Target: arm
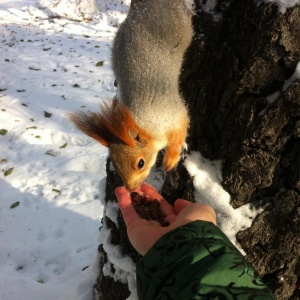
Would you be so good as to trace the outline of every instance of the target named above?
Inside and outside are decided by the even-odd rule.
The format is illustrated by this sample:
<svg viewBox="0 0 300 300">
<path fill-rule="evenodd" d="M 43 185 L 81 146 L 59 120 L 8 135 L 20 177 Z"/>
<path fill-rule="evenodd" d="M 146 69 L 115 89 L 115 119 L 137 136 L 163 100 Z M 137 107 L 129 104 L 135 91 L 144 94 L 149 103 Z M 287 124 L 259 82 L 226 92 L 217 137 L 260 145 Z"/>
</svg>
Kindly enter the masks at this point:
<svg viewBox="0 0 300 300">
<path fill-rule="evenodd" d="M 263 283 L 254 270 L 235 247 L 214 223 L 216 219 L 214 212 L 209 206 L 194 203 L 192 204 L 184 200 L 177 200 L 173 208 L 153 189 L 143 184 L 141 192 L 159 200 L 161 204 L 161 208 L 166 215 L 166 219 L 171 223 L 168 227 L 162 227 L 155 221 L 147 221 L 139 217 L 132 206 L 127 192 L 118 187 L 116 191 L 122 213 L 127 226 L 128 236 L 134 247 L 145 256 L 137 263 L 137 281 L 139 298 L 144 300 L 163 299 L 185 300 L 192 299 L 275 299 L 271 292 Z"/>
<path fill-rule="evenodd" d="M 165 299 L 183 300 L 190 299 L 275 299 L 270 290 L 266 287 L 253 268 L 249 265 L 241 254 L 231 243 L 218 227 L 211 223 L 204 221 L 195 221 L 180 228 L 173 230 L 161 238 L 146 254 L 137 264 L 137 281 L 139 298 L 144 300 L 157 299 L 157 297 L 164 295 L 168 295 Z"/>
</svg>

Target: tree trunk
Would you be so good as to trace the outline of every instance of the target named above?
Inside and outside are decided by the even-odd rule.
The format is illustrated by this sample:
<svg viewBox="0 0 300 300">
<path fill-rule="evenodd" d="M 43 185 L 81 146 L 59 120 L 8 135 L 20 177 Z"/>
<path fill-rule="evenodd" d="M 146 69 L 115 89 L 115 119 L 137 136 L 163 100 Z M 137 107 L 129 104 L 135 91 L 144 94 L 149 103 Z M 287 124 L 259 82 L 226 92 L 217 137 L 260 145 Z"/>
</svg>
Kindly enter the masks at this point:
<svg viewBox="0 0 300 300">
<path fill-rule="evenodd" d="M 251 228 L 238 233 L 237 237 L 246 253 L 246 257 L 253 265 L 265 281 L 272 289 L 278 299 L 300 299 L 300 128 L 300 63 L 296 75 L 295 70 L 300 59 L 300 6 L 289 7 L 284 14 L 279 12 L 276 4 L 250 0 L 219 0 L 213 12 L 208 8 L 207 1 L 198 0 L 197 5 L 197 14 L 194 18 L 195 38 L 187 54 L 180 82 L 183 95 L 189 107 L 191 122 L 188 143 L 189 149 L 199 151 L 208 159 L 221 159 L 223 163 L 223 187 L 230 193 L 232 207 L 238 207 L 247 203 L 263 207 L 263 211 L 254 221 Z M 101 246 L 100 275 L 95 286 L 95 299 L 125 299 L 130 295 L 126 284 L 115 282 L 112 276 L 104 276 L 103 267 L 109 265 L 113 275 L 114 267 L 108 260 L 105 252 Z M 175 199 L 179 196 L 193 201 L 193 192 L 192 181 L 183 166 L 179 165 L 177 169 L 168 176 L 163 187 L 163 192 L 167 199 Z M 120 245 L 120 251 L 130 256 L 135 263 L 139 258 L 128 241 L 122 217 L 118 214 L 118 229 L 106 214 L 103 219 L 104 226 L 111 227 L 111 244 Z M 110 169 L 108 160 L 107 175 L 106 202 L 115 201 L 114 190 L 121 182 Z"/>
</svg>

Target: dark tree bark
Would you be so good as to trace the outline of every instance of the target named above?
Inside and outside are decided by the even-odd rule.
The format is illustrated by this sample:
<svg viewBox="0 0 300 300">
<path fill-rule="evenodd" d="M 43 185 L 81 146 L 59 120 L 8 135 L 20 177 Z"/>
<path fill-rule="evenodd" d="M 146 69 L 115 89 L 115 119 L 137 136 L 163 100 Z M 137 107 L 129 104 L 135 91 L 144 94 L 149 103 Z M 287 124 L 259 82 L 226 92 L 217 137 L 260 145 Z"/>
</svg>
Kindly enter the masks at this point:
<svg viewBox="0 0 300 300">
<path fill-rule="evenodd" d="M 249 203 L 263 207 L 263 211 L 254 221 L 251 228 L 238 233 L 237 237 L 247 254 L 246 258 L 250 261 L 273 291 L 278 299 L 300 299 L 300 89 L 299 78 L 293 75 L 300 58 L 300 6 L 288 8 L 285 14 L 279 13 L 276 4 L 250 0 L 219 0 L 215 12 L 215 17 L 202 9 L 205 0 L 198 0 L 197 5 L 197 14 L 194 18 L 195 38 L 187 54 L 181 78 L 181 88 L 190 110 L 191 124 L 188 143 L 189 149 L 199 151 L 208 159 L 221 159 L 223 163 L 223 187 L 230 193 L 232 206 L 237 207 Z M 193 190 L 192 181 L 183 166 L 179 167 L 168 175 L 162 190 L 167 199 L 186 198 L 192 201 Z M 129 294 L 128 287 L 103 275 L 102 268 L 107 259 L 105 254 L 101 248 L 100 275 L 95 286 L 95 299 L 126 299 Z M 120 245 L 123 253 L 129 255 L 136 262 L 139 258 L 128 241 L 124 224 L 119 213 L 118 228 L 105 215 L 103 222 L 112 227 L 112 243 Z M 119 178 L 108 167 L 106 201 L 117 201 L 114 197 L 114 188 L 120 184 Z"/>
</svg>

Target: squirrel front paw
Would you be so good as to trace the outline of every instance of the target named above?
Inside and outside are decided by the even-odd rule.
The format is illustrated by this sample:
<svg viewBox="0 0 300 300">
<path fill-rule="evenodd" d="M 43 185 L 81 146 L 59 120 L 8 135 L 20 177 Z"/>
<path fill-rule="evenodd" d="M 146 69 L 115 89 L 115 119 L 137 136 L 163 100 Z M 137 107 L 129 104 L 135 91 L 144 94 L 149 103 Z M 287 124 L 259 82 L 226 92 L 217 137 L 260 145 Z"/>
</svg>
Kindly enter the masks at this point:
<svg viewBox="0 0 300 300">
<path fill-rule="evenodd" d="M 179 149 L 176 149 L 168 147 L 164 156 L 163 163 L 166 172 L 167 172 L 174 168 L 176 166 L 180 159 L 180 151 L 177 150 Z"/>
</svg>

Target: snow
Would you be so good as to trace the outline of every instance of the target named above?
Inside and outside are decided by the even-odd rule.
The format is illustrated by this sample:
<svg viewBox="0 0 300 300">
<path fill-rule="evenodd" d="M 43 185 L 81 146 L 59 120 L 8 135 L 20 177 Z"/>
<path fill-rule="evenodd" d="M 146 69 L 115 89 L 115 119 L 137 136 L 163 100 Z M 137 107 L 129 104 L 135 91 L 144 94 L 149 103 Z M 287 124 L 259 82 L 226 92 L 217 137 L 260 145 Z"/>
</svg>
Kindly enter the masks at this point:
<svg viewBox="0 0 300 300">
<path fill-rule="evenodd" d="M 207 12 L 205 13 L 211 14 L 215 22 L 219 22 L 222 18 L 222 14 L 216 12 L 216 9 L 218 2 L 217 0 L 204 0 L 206 1 L 201 1 L 201 4 L 200 11 Z M 259 0 L 258 4 L 259 3 L 275 3 L 278 7 L 278 11 L 284 14 L 288 8 L 294 7 L 296 5 L 300 5 L 300 0 Z M 184 0 L 188 3 L 192 1 L 193 0 Z"/>
<path fill-rule="evenodd" d="M 211 15 L 213 18 L 215 22 L 219 22 L 222 18 L 222 14 L 218 13 L 215 11 L 218 3 L 217 0 L 205 0 L 207 1 L 203 1 L 203 3 L 201 3 L 200 11 L 202 11 Z"/>
<path fill-rule="evenodd" d="M 287 90 L 290 85 L 294 83 L 295 83 L 295 81 L 300 79 L 300 61 L 299 61 L 296 66 L 295 71 L 292 76 L 285 81 L 283 87 L 283 91 Z"/>
<path fill-rule="evenodd" d="M 300 79 L 300 61 L 299 61 L 296 66 L 295 71 L 291 77 L 284 81 L 281 91 L 277 91 L 273 93 L 266 97 L 267 102 L 267 106 L 259 112 L 258 116 L 262 116 L 267 112 L 267 108 L 271 106 L 277 100 L 281 93 L 282 92 L 286 91 L 293 83 L 294 85 L 296 81 Z"/>
<path fill-rule="evenodd" d="M 81 0 L 79 7 L 75 5 L 76 1 L 57 1 L 41 0 L 37 3 L 32 0 L 0 0 L 1 51 L 0 70 L 0 219 L 0 299 L 10 300 L 65 299 L 87 300 L 92 298 L 92 288 L 98 273 L 98 246 L 101 242 L 108 255 L 109 261 L 115 264 L 116 273 L 112 274 L 108 266 L 104 266 L 104 273 L 128 284 L 131 292 L 130 300 L 137 299 L 135 281 L 135 266 L 130 258 L 122 256 L 119 246 L 110 244 L 110 232 L 104 224 L 99 234 L 104 206 L 107 149 L 79 132 L 69 120 L 67 114 L 80 109 L 97 109 L 102 101 L 112 99 L 116 92 L 110 59 L 110 48 L 118 26 L 125 18 L 131 0 L 98 0 L 94 4 L 101 9 L 89 10 L 89 3 Z M 200 153 L 191 153 L 185 163 L 194 180 L 196 189 L 195 196 L 198 201 L 211 204 L 217 211 L 219 225 L 235 244 L 235 233 L 242 228 L 249 227 L 257 212 L 248 206 L 234 210 L 229 204 L 230 197 L 221 186 L 221 162 L 211 162 L 201 157 Z M 147 181 L 159 189 L 165 176 L 162 171 L 151 173 Z M 118 206 L 111 202 L 106 208 L 106 214 L 114 223 L 117 219 Z M 206 8 L 210 11 L 214 9 L 214 1 L 208 1 Z"/>
<path fill-rule="evenodd" d="M 274 3 L 278 5 L 278 8 L 281 13 L 285 13 L 287 9 L 288 8 L 292 7 L 296 5 L 300 5 L 300 0 L 264 0 L 265 3 L 270 3 L 268 2 Z"/>
<path fill-rule="evenodd" d="M 96 143 L 76 130 L 67 117 L 67 113 L 80 109 L 97 109 L 101 101 L 111 99 L 115 93 L 114 81 L 110 64 L 110 46 L 116 31 L 114 25 L 125 18 L 124 13 L 115 14 L 114 19 L 97 15 L 97 22 L 77 22 L 66 19 L 48 18 L 46 14 L 28 1 L 0 1 L 1 44 L 0 77 L 0 128 L 8 132 L 4 135 L 0 135 L 0 166 L 2 171 L 0 175 L 0 270 L 0 299 L 11 300 L 22 299 L 91 299 L 93 283 L 98 273 L 98 261 L 99 229 L 103 211 L 103 200 L 105 188 L 105 167 L 107 155 L 107 149 Z M 99 61 L 103 61 L 103 66 L 95 66 Z M 120 10 L 125 11 L 127 6 L 120 6 Z"/>
</svg>

